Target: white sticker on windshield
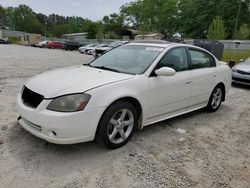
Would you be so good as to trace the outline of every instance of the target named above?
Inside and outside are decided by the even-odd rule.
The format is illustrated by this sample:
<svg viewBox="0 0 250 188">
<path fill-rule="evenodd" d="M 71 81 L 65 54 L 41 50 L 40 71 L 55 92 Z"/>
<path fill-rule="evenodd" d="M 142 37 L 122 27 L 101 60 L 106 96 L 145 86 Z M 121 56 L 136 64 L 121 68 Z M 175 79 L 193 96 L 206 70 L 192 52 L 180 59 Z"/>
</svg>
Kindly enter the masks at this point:
<svg viewBox="0 0 250 188">
<path fill-rule="evenodd" d="M 164 48 L 154 47 L 148 47 L 144 50 L 148 51 L 161 52 L 165 49 Z"/>
</svg>

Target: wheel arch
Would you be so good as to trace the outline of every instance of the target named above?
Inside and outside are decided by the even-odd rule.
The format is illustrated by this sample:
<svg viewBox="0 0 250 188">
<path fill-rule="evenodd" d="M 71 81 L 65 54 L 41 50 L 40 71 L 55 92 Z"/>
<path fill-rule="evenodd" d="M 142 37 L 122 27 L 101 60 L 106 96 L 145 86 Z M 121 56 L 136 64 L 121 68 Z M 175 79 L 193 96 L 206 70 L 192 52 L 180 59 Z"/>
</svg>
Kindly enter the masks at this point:
<svg viewBox="0 0 250 188">
<path fill-rule="evenodd" d="M 100 122 L 107 109 L 115 103 L 121 101 L 125 101 L 130 103 L 135 107 L 138 117 L 138 124 L 137 129 L 142 129 L 143 127 L 143 111 L 141 103 L 137 98 L 130 96 L 124 96 L 122 97 L 121 97 L 112 101 L 107 107 L 102 114 L 100 120 L 98 121 Z M 99 126 L 99 122 L 98 124 L 97 128 L 97 130 Z"/>
<path fill-rule="evenodd" d="M 222 99 L 223 103 L 225 100 L 226 95 L 226 91 L 225 84 L 223 82 L 219 82 L 214 88 L 219 87 L 223 88 L 222 89 L 223 94 Z"/>
</svg>

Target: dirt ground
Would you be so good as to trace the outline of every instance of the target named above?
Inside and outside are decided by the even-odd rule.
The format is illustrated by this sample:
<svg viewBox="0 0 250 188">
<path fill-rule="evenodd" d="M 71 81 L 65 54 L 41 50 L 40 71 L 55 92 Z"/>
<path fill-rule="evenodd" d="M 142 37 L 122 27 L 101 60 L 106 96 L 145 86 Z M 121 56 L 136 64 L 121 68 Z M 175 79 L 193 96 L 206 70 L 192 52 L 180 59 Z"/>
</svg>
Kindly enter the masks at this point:
<svg viewBox="0 0 250 188">
<path fill-rule="evenodd" d="M 33 136 L 18 125 L 16 119 L 18 115 L 15 109 L 15 100 L 18 91 L 27 78 L 50 69 L 89 62 L 93 58 L 76 52 L 66 52 L 62 50 L 52 50 L 12 45 L 0 45 L 0 187 L 24 187 L 63 187 L 67 188 L 84 187 L 117 187 L 121 188 L 126 187 L 215 187 L 226 187 L 239 188 L 250 187 L 250 87 L 233 86 L 226 100 L 216 113 L 209 113 L 198 111 L 149 126 L 141 131 L 137 131 L 130 142 L 125 146 L 116 150 L 109 150 L 100 146 L 94 142 L 63 146 L 59 145 L 49 144 L 42 140 Z M 177 132 L 178 128 L 187 131 L 184 133 Z"/>
</svg>

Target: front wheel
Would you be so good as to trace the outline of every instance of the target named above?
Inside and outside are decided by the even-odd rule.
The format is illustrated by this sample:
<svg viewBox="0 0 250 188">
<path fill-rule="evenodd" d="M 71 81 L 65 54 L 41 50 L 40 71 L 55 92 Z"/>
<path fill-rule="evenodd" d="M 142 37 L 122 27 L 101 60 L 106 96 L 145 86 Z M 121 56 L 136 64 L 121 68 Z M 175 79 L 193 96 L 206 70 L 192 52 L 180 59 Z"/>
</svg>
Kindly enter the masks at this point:
<svg viewBox="0 0 250 188">
<path fill-rule="evenodd" d="M 97 129 L 96 138 L 97 142 L 109 148 L 113 149 L 118 148 L 126 144 L 132 136 L 137 125 L 137 115 L 135 107 L 131 104 L 125 101 L 118 101 L 112 105 L 106 110 L 101 119 Z"/>
<path fill-rule="evenodd" d="M 208 104 L 206 108 L 209 112 L 213 112 L 217 111 L 221 104 L 223 96 L 223 91 L 221 87 L 219 86 L 217 86 L 213 91 L 210 97 Z"/>
</svg>

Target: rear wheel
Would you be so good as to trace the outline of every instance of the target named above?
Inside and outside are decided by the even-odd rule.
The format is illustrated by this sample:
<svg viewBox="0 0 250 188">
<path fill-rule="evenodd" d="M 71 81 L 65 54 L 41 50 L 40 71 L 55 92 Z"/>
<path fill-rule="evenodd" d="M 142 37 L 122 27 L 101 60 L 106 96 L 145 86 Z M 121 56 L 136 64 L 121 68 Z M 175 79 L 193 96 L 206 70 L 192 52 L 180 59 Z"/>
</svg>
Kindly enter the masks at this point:
<svg viewBox="0 0 250 188">
<path fill-rule="evenodd" d="M 211 95 L 208 103 L 207 107 L 206 107 L 209 112 L 213 112 L 217 111 L 221 104 L 223 96 L 224 95 L 223 90 L 221 86 L 216 86 Z"/>
<path fill-rule="evenodd" d="M 99 124 L 98 129 L 96 135 L 96 140 L 101 144 L 106 146 L 106 147 L 114 149 L 122 146 L 126 144 L 129 140 L 133 134 L 136 126 L 137 126 L 137 115 L 135 107 L 131 104 L 125 101 L 118 101 L 112 105 L 107 109 L 103 115 Z"/>
</svg>

